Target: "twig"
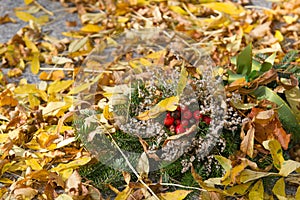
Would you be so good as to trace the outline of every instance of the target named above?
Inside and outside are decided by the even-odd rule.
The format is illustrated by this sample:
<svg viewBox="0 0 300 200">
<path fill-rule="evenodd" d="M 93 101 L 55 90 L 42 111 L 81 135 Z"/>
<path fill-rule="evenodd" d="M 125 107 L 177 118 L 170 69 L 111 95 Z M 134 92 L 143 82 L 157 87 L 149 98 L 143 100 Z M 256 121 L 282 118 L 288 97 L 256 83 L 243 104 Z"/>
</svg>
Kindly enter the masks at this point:
<svg viewBox="0 0 300 200">
<path fill-rule="evenodd" d="M 73 71 L 76 69 L 70 68 L 64 68 L 52 67 L 54 68 L 47 67 L 43 67 L 39 69 L 42 71 L 51 71 L 56 70 L 69 71 Z M 84 69 L 83 68 L 83 72 L 96 73 L 113 73 L 110 71 L 100 70 Z"/>
<path fill-rule="evenodd" d="M 44 11 L 46 13 L 50 15 L 50 16 L 54 16 L 54 14 L 50 11 L 48 10 L 39 3 L 36 1 L 34 1 L 34 4 Z"/>
<path fill-rule="evenodd" d="M 192 189 L 200 191 L 207 191 L 204 189 L 190 186 L 186 186 L 178 184 L 170 183 L 160 183 L 160 185 L 168 186 L 172 186 L 188 189 Z"/>
</svg>

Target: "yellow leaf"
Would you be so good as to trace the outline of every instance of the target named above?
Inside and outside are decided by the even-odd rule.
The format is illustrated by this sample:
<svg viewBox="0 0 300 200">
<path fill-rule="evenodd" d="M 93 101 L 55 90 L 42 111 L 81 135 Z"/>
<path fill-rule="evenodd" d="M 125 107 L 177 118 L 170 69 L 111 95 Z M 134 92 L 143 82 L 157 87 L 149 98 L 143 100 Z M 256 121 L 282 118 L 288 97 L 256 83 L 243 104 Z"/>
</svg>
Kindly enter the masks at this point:
<svg viewBox="0 0 300 200">
<path fill-rule="evenodd" d="M 70 53 L 75 52 L 82 48 L 88 41 L 88 37 L 84 37 L 84 38 L 77 40 L 72 41 L 69 46 L 68 49 L 68 50 Z"/>
<path fill-rule="evenodd" d="M 264 148 L 270 151 L 273 161 L 274 166 L 279 170 L 280 170 L 281 166 L 284 161 L 284 159 L 282 153 L 282 149 L 280 143 L 276 140 L 267 140 L 269 141 L 264 141 L 263 144 Z"/>
<path fill-rule="evenodd" d="M 49 20 L 49 16 L 47 15 L 43 15 L 41 16 L 37 18 L 36 18 L 35 22 L 38 24 L 42 25 L 47 23 Z"/>
<path fill-rule="evenodd" d="M 24 0 L 24 3 L 27 5 L 31 4 L 34 0 Z"/>
<path fill-rule="evenodd" d="M 216 155 L 214 156 L 215 158 L 220 164 L 224 169 L 226 172 L 230 171 L 232 167 L 231 162 L 232 161 L 222 156 Z"/>
<path fill-rule="evenodd" d="M 36 21 L 37 18 L 30 14 L 26 12 L 19 11 L 15 11 L 15 15 L 21 20 L 27 22 L 31 20 L 34 21 Z"/>
<path fill-rule="evenodd" d="M 28 100 L 31 108 L 34 108 L 40 105 L 40 100 L 33 94 L 28 94 Z"/>
<path fill-rule="evenodd" d="M 14 91 L 16 94 L 26 94 L 33 93 L 31 94 L 39 93 L 39 90 L 38 90 L 36 85 L 34 84 L 27 84 L 25 85 L 21 85 L 17 87 Z"/>
<path fill-rule="evenodd" d="M 276 30 L 275 33 L 275 38 L 277 38 L 279 42 L 283 41 L 284 39 L 283 35 L 282 34 L 279 30 Z"/>
<path fill-rule="evenodd" d="M 282 165 L 281 166 L 281 170 L 280 168 L 279 174 L 286 177 L 287 176 L 292 172 L 299 168 L 300 168 L 300 162 L 295 161 L 291 160 L 286 160 L 288 161 L 283 161 Z"/>
<path fill-rule="evenodd" d="M 299 185 L 295 195 L 295 199 L 298 200 L 300 199 L 300 187 Z"/>
<path fill-rule="evenodd" d="M 175 111 L 177 109 L 179 101 L 179 97 L 177 96 L 172 96 L 170 97 L 165 99 L 159 102 L 157 105 L 162 108 L 168 111 Z"/>
<path fill-rule="evenodd" d="M 78 93 L 83 91 L 87 89 L 92 85 L 94 84 L 100 79 L 101 75 L 100 73 L 97 77 L 96 77 L 90 82 L 83 84 L 77 86 L 71 89 L 68 94 L 70 95 L 73 94 L 78 94 Z"/>
<path fill-rule="evenodd" d="M 0 178 L 0 183 L 9 184 L 11 184 L 15 182 L 8 178 Z M 1 189 L 3 188 L 0 188 L 0 199 L 2 197 L 1 194 Z"/>
<path fill-rule="evenodd" d="M 164 57 L 166 53 L 166 50 L 162 50 L 160 51 L 154 52 L 147 55 L 146 58 L 154 59 L 158 59 Z"/>
<path fill-rule="evenodd" d="M 176 13 L 182 15 L 188 15 L 188 14 L 185 10 L 178 6 L 169 6 L 169 10 L 170 9 Z"/>
<path fill-rule="evenodd" d="M 64 102 L 49 102 L 46 107 L 41 107 L 40 109 L 42 110 L 42 114 L 46 116 L 52 115 L 50 116 L 56 116 L 56 115 L 62 107 L 66 105 L 66 103 Z"/>
<path fill-rule="evenodd" d="M 212 2 L 214 3 L 210 3 L 200 4 L 206 7 L 210 8 L 214 10 L 228 14 L 232 16 L 237 17 L 242 13 L 245 12 L 244 8 L 242 6 L 235 4 L 231 2 L 224 2 L 226 3 L 220 2 Z"/>
<path fill-rule="evenodd" d="M 0 135 L 0 143 L 2 143 L 6 142 L 6 141 L 8 138 L 8 134 L 2 133 Z"/>
<path fill-rule="evenodd" d="M 188 194 L 192 192 L 192 190 L 175 190 L 174 192 L 160 193 L 159 196 L 160 198 L 168 200 L 181 200 L 185 199 L 185 198 Z"/>
<path fill-rule="evenodd" d="M 48 88 L 47 92 L 48 94 L 57 93 L 63 91 L 68 88 L 73 84 L 74 80 L 67 80 L 65 81 L 56 81 L 51 83 Z"/>
<path fill-rule="evenodd" d="M 61 163 L 57 166 L 51 169 L 50 171 L 53 172 L 58 172 L 68 169 L 75 169 L 88 163 L 91 159 L 90 157 L 84 157 L 80 158 L 76 160 L 70 162 L 66 164 Z"/>
<path fill-rule="evenodd" d="M 38 159 L 31 158 L 33 159 L 29 159 L 25 160 L 26 165 L 31 167 L 32 170 L 37 170 L 35 171 L 42 170 L 43 169 L 37 160 Z"/>
<path fill-rule="evenodd" d="M 34 53 L 33 58 L 31 62 L 31 71 L 33 74 L 37 74 L 38 73 L 40 68 L 39 53 Z"/>
<path fill-rule="evenodd" d="M 262 179 L 258 180 L 252 188 L 249 193 L 249 200 L 263 200 L 264 198 L 264 189 L 262 180 L 260 180 Z"/>
<path fill-rule="evenodd" d="M 59 196 L 54 199 L 57 200 L 72 200 L 74 199 L 70 196 L 66 194 L 60 194 Z"/>
<path fill-rule="evenodd" d="M 243 195 L 247 192 L 249 188 L 253 183 L 253 181 L 250 181 L 250 182 L 239 184 L 231 187 L 226 190 L 227 193 L 231 195 L 237 194 L 242 195 Z"/>
<path fill-rule="evenodd" d="M 23 39 L 28 49 L 29 48 L 32 52 L 33 53 L 38 53 L 39 51 L 36 45 L 25 35 Z"/>
<path fill-rule="evenodd" d="M 88 24 L 84 26 L 83 26 L 80 30 L 84 32 L 95 33 L 97 33 L 104 29 L 103 27 L 96 25 L 92 24 Z"/>
<path fill-rule="evenodd" d="M 294 23 L 296 20 L 297 22 L 298 17 L 297 16 L 291 17 L 293 16 L 285 15 L 287 16 L 283 16 L 283 18 L 288 25 Z"/>
<path fill-rule="evenodd" d="M 137 119 L 142 120 L 147 120 L 153 118 L 155 118 L 160 114 L 166 111 L 174 111 L 177 109 L 179 101 L 179 97 L 177 96 L 174 96 L 167 98 L 161 101 L 156 105 L 149 110 L 146 111 L 142 113 L 137 116 Z"/>
<path fill-rule="evenodd" d="M 109 105 L 105 105 L 105 106 L 103 110 L 103 114 L 105 118 L 105 119 L 110 120 L 113 118 L 113 113 L 109 111 Z"/>
<path fill-rule="evenodd" d="M 183 93 L 184 89 L 186 86 L 188 78 L 188 73 L 185 67 L 184 66 L 184 61 L 181 67 L 181 71 L 179 81 L 177 86 L 176 95 L 179 96 Z"/>
<path fill-rule="evenodd" d="M 241 172 L 240 177 L 240 181 L 243 183 L 247 183 L 251 181 L 259 179 L 264 177 L 271 176 L 275 176 L 279 174 L 275 173 L 271 173 L 265 172 L 254 171 L 249 169 L 245 169 L 245 170 Z"/>
<path fill-rule="evenodd" d="M 133 190 L 129 186 L 125 186 L 127 187 L 122 191 L 118 193 L 115 199 L 116 200 L 123 200 L 127 199 Z"/>
<path fill-rule="evenodd" d="M 288 198 L 286 198 L 285 189 L 285 183 L 284 178 L 280 178 L 275 184 L 272 190 L 272 191 L 276 196 L 277 198 L 281 200 L 286 199 Z"/>
</svg>

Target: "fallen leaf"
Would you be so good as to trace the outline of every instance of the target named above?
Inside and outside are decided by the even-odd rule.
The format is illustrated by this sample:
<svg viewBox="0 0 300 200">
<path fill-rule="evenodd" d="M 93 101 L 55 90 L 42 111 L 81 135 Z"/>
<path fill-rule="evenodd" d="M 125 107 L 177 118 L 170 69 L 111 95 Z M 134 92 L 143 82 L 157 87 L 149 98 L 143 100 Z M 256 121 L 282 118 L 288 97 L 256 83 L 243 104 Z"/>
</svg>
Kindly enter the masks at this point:
<svg viewBox="0 0 300 200">
<path fill-rule="evenodd" d="M 263 144 L 264 148 L 270 151 L 273 161 L 274 166 L 279 170 L 281 169 L 282 164 L 284 161 L 284 160 L 280 143 L 276 140 L 267 140 L 269 141 L 264 141 Z"/>
<path fill-rule="evenodd" d="M 286 198 L 285 187 L 285 183 L 284 178 L 280 178 L 275 184 L 272 190 L 272 191 L 276 196 L 279 199 L 283 200 L 284 199 L 288 199 Z"/>
<path fill-rule="evenodd" d="M 176 190 L 173 192 L 160 193 L 158 196 L 163 199 L 168 200 L 181 200 L 185 199 L 188 194 L 192 192 L 192 190 Z"/>
<path fill-rule="evenodd" d="M 286 177 L 287 176 L 291 173 L 299 168 L 300 168 L 300 162 L 295 161 L 291 160 L 285 160 L 287 161 L 283 161 L 281 165 L 281 167 L 279 173 L 281 175 Z"/>
<path fill-rule="evenodd" d="M 242 141 L 240 145 L 240 150 L 245 153 L 251 158 L 253 158 L 254 141 L 254 137 L 255 129 L 251 124 L 250 127 L 248 130 L 246 135 L 245 136 L 244 129 L 244 124 L 241 131 L 241 137 Z"/>
<path fill-rule="evenodd" d="M 263 200 L 264 198 L 264 188 L 262 180 L 260 180 L 262 179 L 258 180 L 252 188 L 249 193 L 249 199 L 252 200 Z"/>
</svg>

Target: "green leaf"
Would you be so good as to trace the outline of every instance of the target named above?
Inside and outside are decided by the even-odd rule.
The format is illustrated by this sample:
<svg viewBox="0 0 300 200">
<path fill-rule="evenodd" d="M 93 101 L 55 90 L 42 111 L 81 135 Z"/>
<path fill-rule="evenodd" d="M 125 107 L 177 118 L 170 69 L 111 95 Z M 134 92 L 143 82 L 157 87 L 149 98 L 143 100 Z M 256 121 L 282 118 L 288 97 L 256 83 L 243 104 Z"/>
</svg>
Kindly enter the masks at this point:
<svg viewBox="0 0 300 200">
<path fill-rule="evenodd" d="M 252 64 L 252 44 L 249 44 L 237 57 L 237 73 L 240 74 L 246 75 L 250 73 L 251 72 Z"/>
<path fill-rule="evenodd" d="M 249 200 L 263 200 L 264 198 L 264 189 L 262 180 L 260 180 L 262 179 L 258 180 L 252 188 L 249 193 Z"/>
<path fill-rule="evenodd" d="M 242 171 L 240 175 L 240 181 L 243 183 L 245 183 L 255 180 L 265 177 L 273 175 L 278 175 L 277 173 L 265 172 L 254 171 L 249 169 L 246 169 Z"/>
<path fill-rule="evenodd" d="M 279 69 L 285 69 L 289 66 L 291 62 L 295 61 L 296 57 L 297 57 L 298 51 L 296 50 L 292 50 L 286 54 L 279 65 L 275 65 L 274 68 Z"/>
<path fill-rule="evenodd" d="M 265 86 L 261 86 L 251 94 L 255 95 L 258 99 L 263 100 L 261 99 L 266 99 L 277 104 L 278 106 L 278 111 L 279 117 L 285 129 L 292 134 L 294 142 L 299 142 L 300 140 L 300 133 L 299 135 L 300 126 L 295 114 L 290 108 L 285 101 L 281 98 L 273 91 L 269 88 Z"/>
<path fill-rule="evenodd" d="M 261 67 L 260 71 L 263 72 L 265 72 L 269 70 L 273 67 L 276 56 L 276 52 L 275 51 L 272 55 L 267 58 L 261 66 Z"/>
</svg>

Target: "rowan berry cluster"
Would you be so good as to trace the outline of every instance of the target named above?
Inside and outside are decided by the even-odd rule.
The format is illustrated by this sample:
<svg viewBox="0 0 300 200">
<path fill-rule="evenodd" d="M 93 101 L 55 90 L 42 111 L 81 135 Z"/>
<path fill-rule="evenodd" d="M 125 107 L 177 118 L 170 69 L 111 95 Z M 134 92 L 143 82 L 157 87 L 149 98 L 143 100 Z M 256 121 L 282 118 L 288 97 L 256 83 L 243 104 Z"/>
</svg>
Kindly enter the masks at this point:
<svg viewBox="0 0 300 200">
<path fill-rule="evenodd" d="M 164 120 L 164 124 L 169 130 L 172 133 L 180 134 L 186 132 L 192 125 L 197 124 L 202 121 L 203 122 L 208 125 L 210 125 L 211 119 L 210 117 L 205 115 L 201 114 L 199 110 L 195 110 L 191 109 L 187 106 L 183 105 L 184 106 L 178 106 L 176 110 L 172 112 L 167 112 L 166 116 Z"/>
</svg>

